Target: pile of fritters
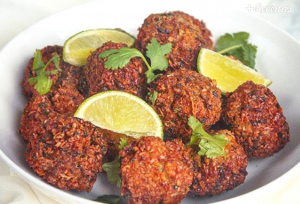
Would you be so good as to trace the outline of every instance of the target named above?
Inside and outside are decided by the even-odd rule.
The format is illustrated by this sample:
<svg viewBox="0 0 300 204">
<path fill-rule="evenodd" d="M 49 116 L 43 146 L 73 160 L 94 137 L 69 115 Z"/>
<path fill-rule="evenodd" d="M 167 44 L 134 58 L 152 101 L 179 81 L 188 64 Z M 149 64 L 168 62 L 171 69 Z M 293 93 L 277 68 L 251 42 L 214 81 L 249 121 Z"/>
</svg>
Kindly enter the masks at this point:
<svg viewBox="0 0 300 204">
<path fill-rule="evenodd" d="M 249 81 L 240 86 L 237 90 L 224 96 L 216 85 L 216 81 L 202 75 L 196 71 L 196 59 L 201 48 L 212 49 L 211 31 L 206 28 L 205 23 L 181 11 L 176 11 L 149 15 L 138 30 L 135 47 L 145 54 L 147 45 L 153 37 L 161 44 L 172 43 L 172 52 L 166 55 L 169 65 L 162 75 L 149 84 L 146 83 L 146 66 L 140 58 L 134 57 L 123 69 L 109 70 L 104 67 L 106 59 L 101 59 L 97 56 L 107 49 L 119 49 L 127 45 L 120 43 L 107 42 L 93 52 L 87 59 L 87 64 L 83 67 L 72 66 L 62 60 L 62 46 L 48 46 L 40 50 L 45 64 L 57 53 L 61 58 L 60 65 L 62 71 L 49 76 L 52 81 L 51 91 L 45 95 L 40 95 L 28 81 L 30 77 L 36 76 L 33 66 L 33 58 L 27 65 L 23 82 L 24 94 L 28 100 L 22 116 L 20 132 L 26 144 L 26 158 L 30 167 L 47 182 L 62 189 L 72 189 L 80 191 L 90 191 L 104 162 L 111 161 L 119 154 L 121 163 L 119 171 L 122 180 L 121 193 L 129 203 L 179 203 L 188 194 L 201 197 L 215 195 L 234 188 L 243 183 L 247 175 L 248 158 L 261 158 L 270 156 L 282 149 L 289 140 L 289 128 L 281 108 L 272 92 L 267 88 Z M 164 134 L 168 141 L 164 141 L 156 137 L 143 137 L 135 139 L 96 127 L 90 123 L 72 116 L 78 106 L 87 97 L 105 90 L 118 90 L 128 92 L 144 99 L 159 114 L 164 126 Z M 210 133 L 224 134 L 229 141 L 225 148 L 226 155 L 213 158 L 198 155 L 199 147 L 185 145 L 189 142 L 192 131 L 188 124 L 188 119 L 192 115 L 203 124 L 204 129 Z M 128 145 L 119 152 L 118 145 L 121 138 L 128 138 Z M 149 93 L 157 92 L 157 97 L 154 101 L 149 98 Z M 55 66 L 52 61 L 47 68 L 47 71 L 55 70 Z"/>
</svg>

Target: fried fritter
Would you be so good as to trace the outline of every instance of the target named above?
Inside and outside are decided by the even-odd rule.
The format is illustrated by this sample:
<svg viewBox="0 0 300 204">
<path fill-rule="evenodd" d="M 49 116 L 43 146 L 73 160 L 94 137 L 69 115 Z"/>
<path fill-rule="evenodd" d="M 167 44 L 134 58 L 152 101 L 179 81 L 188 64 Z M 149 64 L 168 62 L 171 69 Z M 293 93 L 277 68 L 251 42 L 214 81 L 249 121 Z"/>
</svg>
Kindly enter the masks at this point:
<svg viewBox="0 0 300 204">
<path fill-rule="evenodd" d="M 60 60 L 59 64 L 61 71 L 57 72 L 57 74 L 52 74 L 48 76 L 52 81 L 52 85 L 51 90 L 55 90 L 60 87 L 63 83 L 67 83 L 72 85 L 77 88 L 81 75 L 81 68 L 79 67 L 73 66 L 63 61 L 62 54 L 63 50 L 62 46 L 53 45 L 55 46 L 47 46 L 40 50 L 42 56 L 42 60 L 44 64 L 47 64 L 50 59 L 55 55 L 57 54 L 60 56 Z M 36 72 L 32 69 L 34 60 L 34 58 L 31 58 L 25 69 L 25 74 L 24 78 L 22 82 L 23 86 L 23 93 L 27 98 L 28 99 L 35 96 L 40 95 L 36 89 L 35 90 L 34 85 L 30 85 L 28 81 L 29 78 L 34 77 L 36 76 Z M 54 62 L 52 62 L 47 66 L 46 71 L 51 71 L 56 69 Z"/>
<path fill-rule="evenodd" d="M 97 172 L 102 172 L 102 163 L 108 147 L 105 137 L 105 132 L 91 124 L 80 119 L 69 116 L 56 112 L 50 100 L 45 96 L 40 95 L 31 99 L 26 105 L 21 120 L 20 132 L 26 143 L 26 151 L 25 155 L 29 165 L 35 172 L 49 183 L 62 189 L 72 189 L 80 191 L 90 191 L 97 177 Z"/>
<path fill-rule="evenodd" d="M 121 164 L 120 171 L 122 181 L 121 190 L 121 194 L 127 198 L 129 203 L 142 204 L 149 203 L 153 204 L 166 203 L 180 203 L 189 191 L 189 187 L 193 179 L 192 162 L 190 155 L 190 150 L 185 147 L 181 141 L 175 139 L 175 140 L 165 142 L 157 137 L 146 136 L 148 137 L 142 137 L 129 143 L 124 149 L 120 151 Z"/>
<path fill-rule="evenodd" d="M 271 90 L 261 85 L 254 84 L 251 80 L 239 86 L 233 93 L 228 94 L 224 108 L 223 115 L 224 120 L 234 134 L 237 140 L 237 142 L 241 144 L 249 158 L 261 158 L 270 156 L 279 151 L 284 147 L 289 140 L 290 135 L 289 132 L 289 127 L 282 110 L 275 96 L 271 91 Z"/>
<path fill-rule="evenodd" d="M 84 67 L 85 79 L 88 85 L 89 93 L 88 95 L 90 96 L 102 91 L 112 90 L 116 90 L 125 91 L 140 97 L 144 99 L 146 88 L 146 78 L 145 71 L 147 70 L 145 65 L 142 59 L 137 57 L 131 58 L 130 62 L 122 69 L 110 70 L 106 68 L 104 64 L 107 59 L 100 59 L 99 54 L 107 50 L 112 49 L 120 49 L 123 47 L 127 47 L 127 45 L 122 43 L 114 43 L 109 41 L 105 43 L 97 49 L 88 57 L 86 66 Z"/>
<path fill-rule="evenodd" d="M 63 86 L 53 90 L 49 92 L 49 97 L 52 103 L 53 107 L 53 109 L 57 112 L 61 114 L 72 116 L 73 116 L 78 107 L 84 100 L 85 99 L 73 85 L 63 83 Z"/>
<path fill-rule="evenodd" d="M 185 142 L 189 141 L 192 130 L 188 125 L 188 116 L 195 116 L 203 125 L 206 130 L 212 125 L 216 123 L 220 118 L 222 110 L 221 109 L 222 104 L 221 91 L 216 86 L 216 82 L 194 71 L 188 70 L 175 70 L 177 71 L 167 73 L 164 75 L 158 78 L 150 84 L 149 93 L 157 92 L 157 97 L 154 104 L 152 104 L 151 97 L 147 96 L 146 101 L 153 107 L 160 117 L 164 126 L 164 134 L 169 137 L 180 138 Z"/>
<path fill-rule="evenodd" d="M 107 145 L 101 130 L 92 125 L 92 124 L 76 118 L 63 115 L 57 115 L 57 116 L 48 121 L 44 124 L 44 128 L 42 132 L 36 132 L 37 138 L 30 138 L 27 144 L 26 159 L 29 165 L 35 172 L 49 183 L 62 189 L 68 190 L 72 189 L 80 191 L 85 191 L 89 192 L 92 188 L 96 180 L 98 172 L 102 172 L 102 159 L 107 150 Z"/>
<path fill-rule="evenodd" d="M 233 134 L 227 130 L 220 130 L 216 132 L 211 132 L 211 134 L 224 134 L 229 141 L 225 148 L 226 156 L 220 156 L 213 158 L 209 158 L 205 156 L 201 156 L 197 154 L 199 149 L 195 149 L 192 153 L 194 164 L 194 177 L 193 182 L 190 188 L 190 193 L 195 196 L 210 196 L 219 194 L 225 191 L 231 190 L 240 185 L 244 182 L 247 175 L 248 174 L 246 170 L 247 164 L 247 156 L 242 147 L 236 141 Z"/>
<path fill-rule="evenodd" d="M 53 110 L 52 104 L 48 97 L 44 96 L 36 96 L 29 101 L 25 105 L 24 111 L 21 117 L 20 127 L 19 131 L 21 135 L 25 142 L 28 142 L 30 138 L 42 139 L 37 136 L 43 136 L 38 134 L 39 132 L 43 132 L 44 128 L 43 124 L 50 120 L 56 116 L 56 114 Z"/>
<path fill-rule="evenodd" d="M 184 68 L 185 69 L 196 70 L 196 63 L 198 54 L 201 48 L 205 48 L 212 49 L 213 43 L 211 39 L 211 34 L 210 30 L 206 28 L 206 26 L 204 22 L 197 19 L 192 16 L 180 11 L 173 11 L 175 12 L 170 12 L 153 14 L 149 15 L 144 21 L 141 27 L 139 28 L 137 38 L 135 43 L 137 49 L 141 50 L 142 53 L 145 54 L 147 45 L 151 40 L 152 38 L 156 38 L 160 44 L 172 43 L 172 50 L 170 54 L 166 55 L 168 60 L 169 66 L 168 70 L 175 70 Z"/>
</svg>

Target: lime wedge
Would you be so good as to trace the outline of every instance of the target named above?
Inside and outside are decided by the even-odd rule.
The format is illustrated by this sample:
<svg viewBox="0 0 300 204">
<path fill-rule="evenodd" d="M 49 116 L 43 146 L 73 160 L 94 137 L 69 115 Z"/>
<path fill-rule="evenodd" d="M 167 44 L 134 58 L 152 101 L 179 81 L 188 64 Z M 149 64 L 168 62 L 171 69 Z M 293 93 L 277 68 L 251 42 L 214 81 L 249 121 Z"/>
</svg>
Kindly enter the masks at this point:
<svg viewBox="0 0 300 204">
<path fill-rule="evenodd" d="M 148 136 L 155 136 L 163 138 L 163 126 L 161 120 L 157 114 L 152 107 L 148 105 L 145 101 L 138 97 L 129 93 L 121 91 L 105 91 L 94 95 L 88 98 L 79 106 L 74 115 L 74 116 L 90 122 L 99 127 L 110 130 L 116 132 L 125 134 L 133 137 Z"/>
<path fill-rule="evenodd" d="M 245 82 L 250 80 L 257 84 L 261 84 L 265 86 L 268 86 L 273 82 L 254 70 L 244 65 L 238 61 L 222 55 L 213 51 L 208 49 L 202 48 L 198 56 L 197 62 L 197 66 L 198 72 L 212 79 L 215 79 L 217 83 L 217 87 L 221 89 L 222 93 L 230 92 L 234 91 L 237 87 Z"/>
<path fill-rule="evenodd" d="M 72 36 L 65 41 L 63 48 L 63 57 L 64 61 L 76 66 L 82 66 L 86 64 L 87 59 L 90 54 L 104 43 L 110 41 L 117 43 L 125 43 L 130 47 L 134 45 L 135 39 L 133 36 L 122 30 L 118 29 L 92 29 L 90 30 L 82 31 Z"/>
</svg>

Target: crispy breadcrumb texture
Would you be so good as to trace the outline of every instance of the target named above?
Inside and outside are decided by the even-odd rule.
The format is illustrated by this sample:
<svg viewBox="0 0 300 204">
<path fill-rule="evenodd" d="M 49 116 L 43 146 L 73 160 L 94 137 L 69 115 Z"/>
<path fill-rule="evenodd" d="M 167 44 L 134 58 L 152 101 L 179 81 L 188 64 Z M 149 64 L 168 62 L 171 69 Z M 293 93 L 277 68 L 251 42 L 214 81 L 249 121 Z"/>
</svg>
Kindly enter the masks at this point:
<svg viewBox="0 0 300 204">
<path fill-rule="evenodd" d="M 57 54 L 60 56 L 60 60 L 59 64 L 61 71 L 60 71 L 55 74 L 49 75 L 49 77 L 52 81 L 52 85 L 51 90 L 55 90 L 62 86 L 62 83 L 67 83 L 77 88 L 80 80 L 81 75 L 81 68 L 76 66 L 71 65 L 66 62 L 64 62 L 62 56 L 63 48 L 64 47 L 56 45 L 52 45 L 54 46 L 47 46 L 43 48 L 40 50 L 42 57 L 42 61 L 43 61 L 45 65 L 53 56 Z M 23 88 L 23 93 L 27 99 L 40 95 L 36 89 L 35 90 L 34 85 L 30 85 L 28 81 L 29 78 L 34 77 L 36 76 L 36 72 L 34 71 L 32 67 L 33 67 L 34 58 L 31 58 L 28 63 L 25 69 L 25 74 L 24 78 L 22 82 Z M 56 66 L 55 66 L 54 62 L 52 62 L 47 66 L 46 71 L 49 71 L 56 70 Z"/>
<path fill-rule="evenodd" d="M 54 110 L 50 100 L 45 96 L 36 96 L 29 101 L 26 105 L 21 120 L 20 132 L 26 144 L 26 159 L 30 167 L 41 177 L 51 184 L 65 190 L 90 191 L 97 177 L 97 173 L 102 171 L 102 164 L 108 148 L 105 133 L 102 129 L 96 127 L 90 123 L 77 118 L 58 113 Z"/>
<path fill-rule="evenodd" d="M 85 79 L 86 82 L 82 81 L 82 84 L 87 83 L 89 91 L 88 96 L 93 95 L 101 91 L 114 90 L 124 91 L 133 94 L 142 98 L 146 97 L 145 96 L 146 86 L 146 75 L 145 77 L 146 66 L 141 58 L 133 57 L 125 67 L 121 69 L 111 70 L 105 68 L 105 64 L 106 58 L 104 59 L 99 58 L 99 54 L 107 50 L 112 49 L 120 49 L 123 47 L 127 47 L 127 45 L 122 43 L 115 43 L 108 41 L 110 42 L 105 43 L 100 47 L 96 50 L 88 57 L 86 66 L 84 67 Z"/>
<path fill-rule="evenodd" d="M 222 104 L 222 100 L 221 91 L 216 86 L 216 81 L 210 79 L 194 71 L 188 70 L 179 70 L 167 73 L 151 83 L 149 89 L 149 93 L 157 92 L 157 96 L 154 105 L 148 95 L 145 100 L 153 107 L 160 117 L 164 126 L 164 134 L 169 137 L 177 138 L 181 138 L 185 143 L 189 141 L 192 130 L 188 125 L 188 116 L 194 116 L 202 123 L 205 129 L 207 129 L 214 124 L 220 119 L 222 110 L 221 108 Z"/>
<path fill-rule="evenodd" d="M 190 194 L 199 197 L 216 195 L 226 191 L 231 190 L 244 183 L 246 177 L 248 173 L 246 169 L 248 164 L 247 160 L 247 156 L 242 147 L 242 146 L 237 143 L 233 134 L 228 130 L 220 130 L 218 131 L 211 131 L 210 134 L 224 134 L 228 142 L 225 148 L 226 156 L 220 156 L 213 158 L 208 158 L 205 156 L 201 156 L 197 154 L 199 148 L 193 148 L 192 155 L 194 163 L 194 177 L 193 182 L 190 188 Z"/>
<path fill-rule="evenodd" d="M 142 137 L 135 141 L 130 142 L 124 149 L 120 151 L 121 164 L 120 171 L 122 181 L 121 194 L 127 198 L 129 203 L 158 203 L 180 203 L 189 191 L 189 187 L 193 179 L 192 160 L 189 151 L 191 150 L 186 148 L 181 141 L 175 139 L 175 140 L 165 142 L 157 137 L 146 136 L 148 137 Z"/>
<path fill-rule="evenodd" d="M 85 99 L 73 85 L 64 82 L 63 86 L 60 87 L 56 89 L 50 91 L 49 96 L 50 99 L 53 105 L 53 109 L 60 114 L 64 114 L 72 117 L 79 106 L 84 100 Z"/>
<path fill-rule="evenodd" d="M 223 112 L 223 119 L 233 132 L 237 140 L 243 147 L 249 158 L 261 158 L 271 156 L 282 149 L 289 140 L 290 135 L 289 132 L 289 126 L 283 114 L 282 109 L 275 96 L 271 91 L 271 90 L 261 85 L 254 84 L 252 81 L 248 81 L 240 86 L 232 93 L 227 94 L 227 97 Z"/>
<path fill-rule="evenodd" d="M 172 11 L 174 12 L 169 12 L 153 14 L 149 15 L 138 30 L 137 38 L 135 43 L 137 48 L 144 54 L 146 53 L 148 43 L 150 42 L 152 38 L 156 38 L 160 44 L 172 43 L 172 50 L 170 54 L 166 55 L 169 65 L 168 70 L 187 69 L 196 70 L 196 65 L 198 54 L 201 48 L 213 49 L 213 42 L 211 38 L 212 35 L 210 30 L 206 26 L 204 22 L 199 20 L 192 16 L 180 11 Z"/>
</svg>

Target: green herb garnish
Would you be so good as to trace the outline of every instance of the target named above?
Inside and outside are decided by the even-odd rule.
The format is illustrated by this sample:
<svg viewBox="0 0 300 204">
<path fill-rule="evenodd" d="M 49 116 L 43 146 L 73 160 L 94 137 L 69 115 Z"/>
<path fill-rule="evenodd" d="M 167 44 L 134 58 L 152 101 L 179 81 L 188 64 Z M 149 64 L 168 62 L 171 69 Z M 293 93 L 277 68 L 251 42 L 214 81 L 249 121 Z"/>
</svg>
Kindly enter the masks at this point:
<svg viewBox="0 0 300 204">
<path fill-rule="evenodd" d="M 102 203 L 117 204 L 123 204 L 123 203 L 125 204 L 126 202 L 124 197 L 116 195 L 101 195 L 103 196 L 99 196 L 95 201 L 102 202 Z"/>
<path fill-rule="evenodd" d="M 257 49 L 257 46 L 254 45 L 249 43 L 248 42 L 249 37 L 249 33 L 245 32 L 236 32 L 238 33 L 233 33 L 232 35 L 227 33 L 219 38 L 216 43 L 215 48 L 216 52 L 226 55 L 231 55 L 242 62 L 244 64 L 254 69 L 255 65 L 255 61 Z"/>
<path fill-rule="evenodd" d="M 160 75 L 153 72 L 158 71 L 164 71 L 168 66 L 168 61 L 165 55 L 171 52 L 172 44 L 168 43 L 164 45 L 160 45 L 156 39 L 152 38 L 150 42 L 147 46 L 146 56 L 150 59 L 150 65 L 142 53 L 138 49 L 132 48 L 124 47 L 120 49 L 113 49 L 105 51 L 99 54 L 99 58 L 104 58 L 108 57 L 105 63 L 105 68 L 115 70 L 115 69 L 124 68 L 129 62 L 132 57 L 141 57 L 146 65 L 148 69 L 145 74 L 146 74 L 148 84 Z"/>
<path fill-rule="evenodd" d="M 108 181 L 112 184 L 116 184 L 120 189 L 121 185 L 121 179 L 119 175 L 120 159 L 120 158 L 118 155 L 113 161 L 105 163 L 102 166 L 103 170 L 107 173 L 107 177 Z"/>
<path fill-rule="evenodd" d="M 209 158 L 214 158 L 218 156 L 226 156 L 225 147 L 228 143 L 228 141 L 225 136 L 224 134 L 219 134 L 213 135 L 213 136 L 209 134 L 204 130 L 202 125 L 194 116 L 190 116 L 188 120 L 188 124 L 192 129 L 193 130 L 190 141 L 187 146 L 190 146 L 198 143 L 200 149 L 198 153 L 198 155 L 203 156 L 205 156 Z"/>
<path fill-rule="evenodd" d="M 153 105 L 154 105 L 157 99 L 158 93 L 157 91 L 152 91 L 154 92 L 148 92 L 148 95 L 150 100 L 152 104 Z"/>
<path fill-rule="evenodd" d="M 60 56 L 56 53 L 45 65 L 42 59 L 42 55 L 40 51 L 41 50 L 36 50 L 35 54 L 34 55 L 34 59 L 32 69 L 35 71 L 36 75 L 35 77 L 32 77 L 28 79 L 29 84 L 32 85 L 34 84 L 34 88 L 39 92 L 39 94 L 43 95 L 49 92 L 51 88 L 52 84 L 52 80 L 47 76 L 51 75 L 56 74 L 60 71 L 61 71 L 59 64 L 60 60 Z M 55 64 L 56 70 L 48 71 L 45 70 L 52 61 Z"/>
<path fill-rule="evenodd" d="M 119 149 L 122 150 L 128 143 L 128 141 L 126 139 L 122 138 L 120 140 Z"/>
<path fill-rule="evenodd" d="M 120 160 L 120 156 L 118 155 L 113 161 L 105 163 L 102 166 L 103 169 L 107 174 L 108 181 L 112 184 L 116 184 L 120 189 L 121 185 L 121 179 L 119 174 Z M 121 151 L 127 144 L 127 140 L 122 138 L 121 137 L 119 148 Z"/>
</svg>

